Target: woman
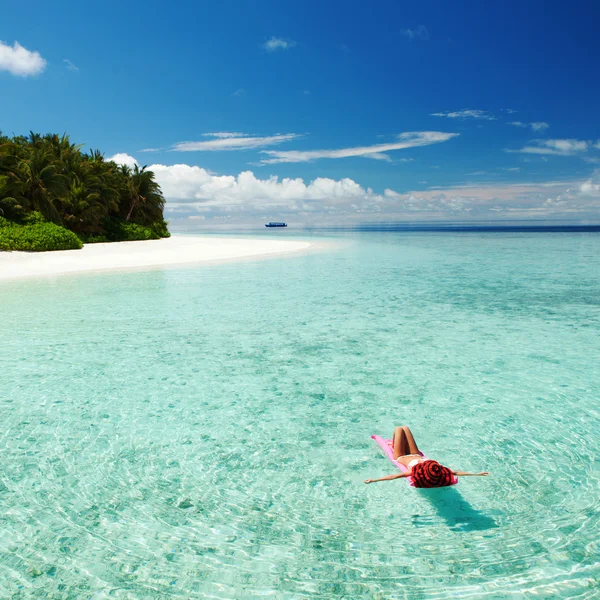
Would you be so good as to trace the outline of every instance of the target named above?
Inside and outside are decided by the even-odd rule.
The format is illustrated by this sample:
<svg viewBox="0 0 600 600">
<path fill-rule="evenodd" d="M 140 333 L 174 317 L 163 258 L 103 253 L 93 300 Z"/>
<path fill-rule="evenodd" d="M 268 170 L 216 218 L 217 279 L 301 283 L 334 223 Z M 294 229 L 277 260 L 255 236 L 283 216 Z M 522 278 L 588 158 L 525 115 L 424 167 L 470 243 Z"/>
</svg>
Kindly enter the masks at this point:
<svg viewBox="0 0 600 600">
<path fill-rule="evenodd" d="M 455 476 L 487 476 L 490 472 L 471 473 L 460 471 L 454 471 L 441 465 L 436 461 L 427 459 L 422 456 L 408 426 L 400 426 L 395 429 L 392 441 L 393 455 L 395 460 L 408 468 L 408 471 L 375 479 L 364 480 L 367 484 L 375 482 L 384 481 L 408 477 L 412 477 L 415 487 L 441 487 L 453 484 Z"/>
</svg>

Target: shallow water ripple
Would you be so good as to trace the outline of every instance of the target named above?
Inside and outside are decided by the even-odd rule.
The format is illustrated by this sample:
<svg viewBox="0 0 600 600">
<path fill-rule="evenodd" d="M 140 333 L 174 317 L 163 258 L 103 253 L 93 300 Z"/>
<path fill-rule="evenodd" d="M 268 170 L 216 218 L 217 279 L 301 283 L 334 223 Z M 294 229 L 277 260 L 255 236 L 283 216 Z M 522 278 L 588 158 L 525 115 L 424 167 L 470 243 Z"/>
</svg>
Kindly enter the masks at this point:
<svg viewBox="0 0 600 600">
<path fill-rule="evenodd" d="M 595 598 L 600 592 L 600 436 L 599 237 L 558 234 L 416 235 L 371 235 L 340 240 L 336 251 L 254 263 L 10 284 L 0 290 L 4 329 L 1 352 L 0 597 L 21 598 L 358 598 L 394 599 L 465 598 Z M 401 481 L 365 486 L 361 480 L 393 472 L 368 437 L 407 422 L 428 454 L 455 468 L 492 471 L 490 478 L 463 478 L 455 489 L 414 490 Z"/>
</svg>

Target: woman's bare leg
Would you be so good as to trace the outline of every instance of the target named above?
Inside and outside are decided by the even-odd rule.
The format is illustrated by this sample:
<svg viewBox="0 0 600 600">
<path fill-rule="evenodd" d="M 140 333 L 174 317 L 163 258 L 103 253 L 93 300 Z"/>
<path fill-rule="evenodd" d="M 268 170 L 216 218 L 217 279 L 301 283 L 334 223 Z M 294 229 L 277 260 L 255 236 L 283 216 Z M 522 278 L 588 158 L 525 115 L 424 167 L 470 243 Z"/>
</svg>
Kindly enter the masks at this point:
<svg viewBox="0 0 600 600">
<path fill-rule="evenodd" d="M 406 436 L 405 431 L 403 427 L 398 426 L 395 429 L 393 434 L 392 443 L 394 458 L 395 459 L 406 454 L 409 454 L 409 445 Z"/>
<path fill-rule="evenodd" d="M 407 426 L 401 426 L 408 446 L 408 450 L 407 454 L 421 454 L 409 427 Z"/>
</svg>

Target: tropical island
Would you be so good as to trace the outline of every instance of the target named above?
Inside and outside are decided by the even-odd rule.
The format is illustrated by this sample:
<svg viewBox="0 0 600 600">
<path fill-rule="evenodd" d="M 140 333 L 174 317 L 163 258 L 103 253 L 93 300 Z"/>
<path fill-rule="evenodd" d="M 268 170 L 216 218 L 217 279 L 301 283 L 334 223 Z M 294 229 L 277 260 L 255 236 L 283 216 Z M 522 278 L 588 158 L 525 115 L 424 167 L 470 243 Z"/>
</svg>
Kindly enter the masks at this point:
<svg viewBox="0 0 600 600">
<path fill-rule="evenodd" d="M 170 237 L 163 214 L 165 199 L 152 171 L 136 165 L 132 168 L 105 159 L 101 151 L 82 152 L 82 146 L 71 143 L 69 136 L 53 134 L 6 137 L 0 133 L 0 251 L 44 251 L 81 249 L 84 243 L 148 240 Z"/>
</svg>

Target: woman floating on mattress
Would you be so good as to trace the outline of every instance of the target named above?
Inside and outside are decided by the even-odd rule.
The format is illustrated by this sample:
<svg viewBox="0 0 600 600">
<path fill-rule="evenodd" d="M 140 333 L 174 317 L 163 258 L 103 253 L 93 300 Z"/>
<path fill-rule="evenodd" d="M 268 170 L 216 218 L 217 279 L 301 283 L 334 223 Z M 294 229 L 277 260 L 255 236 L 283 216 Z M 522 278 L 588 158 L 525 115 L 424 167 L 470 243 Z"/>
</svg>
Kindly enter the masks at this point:
<svg viewBox="0 0 600 600">
<path fill-rule="evenodd" d="M 423 455 L 420 451 L 408 426 L 400 426 L 395 429 L 392 441 L 387 443 L 384 448 L 385 441 L 378 436 L 372 436 L 384 450 L 392 462 L 401 469 L 401 473 L 390 475 L 377 479 L 367 479 L 364 483 L 370 483 L 408 477 L 413 487 L 427 488 L 448 486 L 458 483 L 457 476 L 488 476 L 489 472 L 471 473 L 460 471 L 454 471 Z"/>
</svg>

